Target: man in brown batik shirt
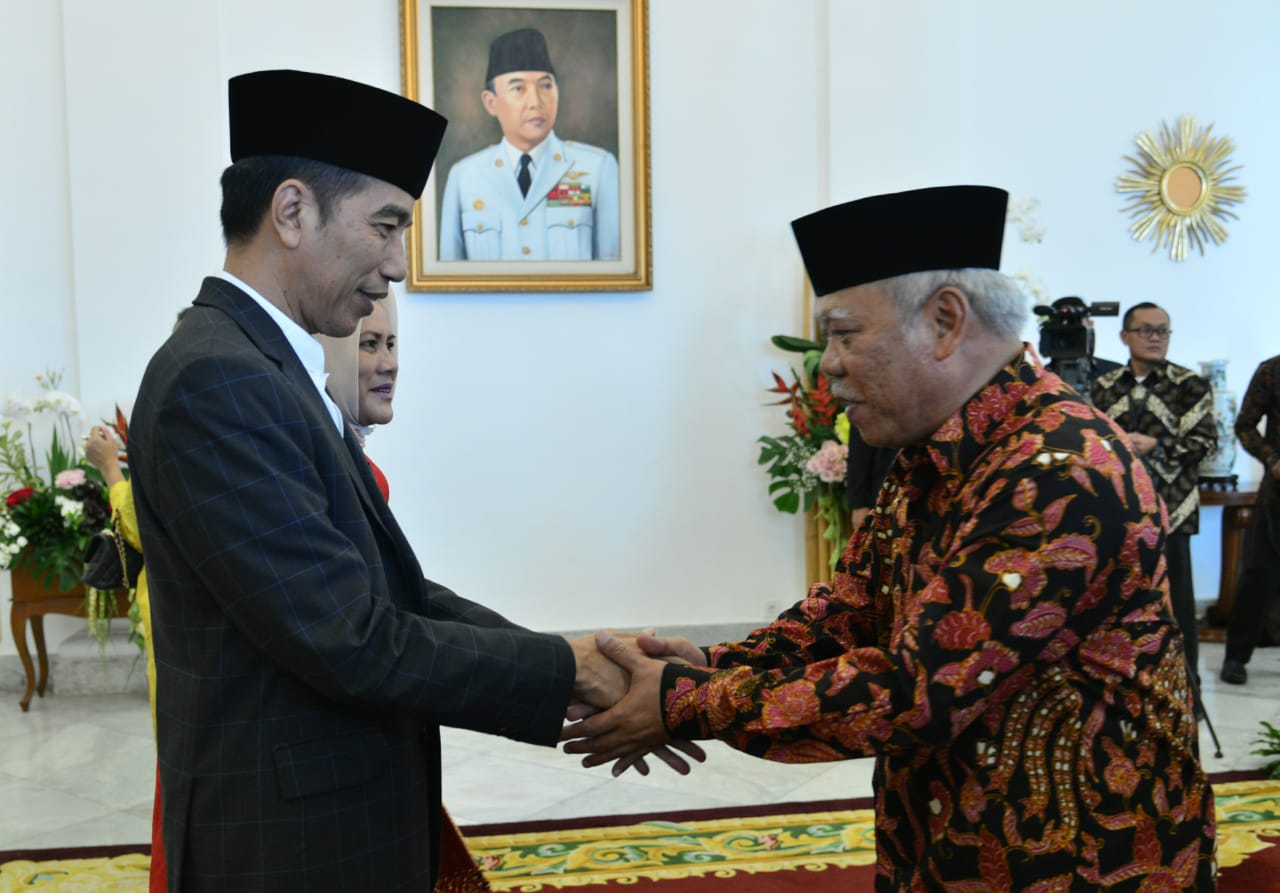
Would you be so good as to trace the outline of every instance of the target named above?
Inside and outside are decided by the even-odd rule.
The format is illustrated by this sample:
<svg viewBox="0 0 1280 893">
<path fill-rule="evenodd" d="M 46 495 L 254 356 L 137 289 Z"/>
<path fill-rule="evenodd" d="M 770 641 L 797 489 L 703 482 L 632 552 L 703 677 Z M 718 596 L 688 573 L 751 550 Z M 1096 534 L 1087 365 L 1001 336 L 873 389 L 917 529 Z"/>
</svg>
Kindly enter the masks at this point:
<svg viewBox="0 0 1280 893">
<path fill-rule="evenodd" d="M 1248 681 L 1246 668 L 1259 637 L 1269 605 L 1280 588 L 1280 433 L 1280 355 L 1265 361 L 1258 367 L 1247 389 L 1236 420 L 1235 430 L 1241 444 L 1248 453 L 1262 463 L 1263 475 L 1255 505 L 1255 522 L 1250 529 L 1246 568 L 1240 580 L 1228 628 L 1225 659 L 1220 677 L 1225 683 L 1242 684 Z M 1258 431 L 1258 423 L 1265 418 L 1267 422 L 1265 436 Z"/>
</svg>

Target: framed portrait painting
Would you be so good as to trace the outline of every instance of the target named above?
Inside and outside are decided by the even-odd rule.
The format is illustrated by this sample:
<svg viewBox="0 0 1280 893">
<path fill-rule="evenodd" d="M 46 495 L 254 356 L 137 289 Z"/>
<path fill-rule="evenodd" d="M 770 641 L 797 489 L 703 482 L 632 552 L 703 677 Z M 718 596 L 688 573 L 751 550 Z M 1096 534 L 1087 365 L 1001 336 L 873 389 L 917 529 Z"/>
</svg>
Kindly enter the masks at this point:
<svg viewBox="0 0 1280 893">
<path fill-rule="evenodd" d="M 647 66 L 647 0 L 401 0 L 403 95 L 432 107 L 450 122 L 410 232 L 408 289 L 422 291 L 591 291 L 644 290 L 652 287 Z"/>
</svg>

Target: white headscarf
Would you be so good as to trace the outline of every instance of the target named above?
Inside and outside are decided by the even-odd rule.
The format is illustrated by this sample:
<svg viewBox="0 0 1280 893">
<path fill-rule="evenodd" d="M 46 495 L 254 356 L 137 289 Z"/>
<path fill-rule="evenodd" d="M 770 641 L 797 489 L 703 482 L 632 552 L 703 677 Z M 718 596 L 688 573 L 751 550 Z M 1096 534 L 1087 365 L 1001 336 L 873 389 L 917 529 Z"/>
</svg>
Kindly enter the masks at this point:
<svg viewBox="0 0 1280 893">
<path fill-rule="evenodd" d="M 341 413 L 346 424 L 350 426 L 362 445 L 372 426 L 361 425 L 359 417 L 359 345 L 363 324 L 362 319 L 352 334 L 345 337 L 334 337 L 317 334 L 313 336 L 323 346 L 325 370 L 328 374 L 327 389 Z M 396 335 L 398 330 L 398 315 L 395 291 L 389 289 L 387 296 L 379 301 L 387 314 L 388 335 Z"/>
</svg>

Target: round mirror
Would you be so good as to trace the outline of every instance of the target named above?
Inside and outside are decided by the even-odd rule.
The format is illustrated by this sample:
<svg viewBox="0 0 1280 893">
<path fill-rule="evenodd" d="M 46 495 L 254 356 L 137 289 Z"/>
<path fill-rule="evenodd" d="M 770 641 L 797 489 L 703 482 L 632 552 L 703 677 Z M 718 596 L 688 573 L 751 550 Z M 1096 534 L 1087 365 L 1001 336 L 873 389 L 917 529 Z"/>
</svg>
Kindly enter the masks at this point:
<svg viewBox="0 0 1280 893">
<path fill-rule="evenodd" d="M 1194 165 L 1186 163 L 1172 165 L 1164 174 L 1161 183 L 1161 196 L 1164 203 L 1170 210 L 1180 214 L 1190 213 L 1200 206 L 1207 194 L 1205 177 Z"/>
</svg>

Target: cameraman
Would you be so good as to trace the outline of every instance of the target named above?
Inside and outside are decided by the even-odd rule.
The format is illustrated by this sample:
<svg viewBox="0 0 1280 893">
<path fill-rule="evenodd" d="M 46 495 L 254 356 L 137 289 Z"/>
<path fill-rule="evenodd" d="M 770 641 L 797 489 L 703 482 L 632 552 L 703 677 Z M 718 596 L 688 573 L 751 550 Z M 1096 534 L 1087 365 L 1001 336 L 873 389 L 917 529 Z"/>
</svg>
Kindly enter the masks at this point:
<svg viewBox="0 0 1280 893">
<path fill-rule="evenodd" d="M 1067 358 L 1053 355 L 1041 347 L 1041 353 L 1050 357 L 1047 368 L 1061 377 L 1091 403 L 1092 383 L 1103 374 L 1121 367 L 1120 363 L 1094 356 L 1095 332 L 1089 305 L 1081 298 L 1076 296 L 1067 296 L 1055 300 L 1051 306 L 1052 313 L 1051 320 L 1068 319 L 1084 327 L 1086 342 L 1084 356 L 1076 358 Z"/>
</svg>

